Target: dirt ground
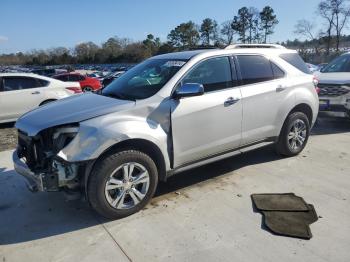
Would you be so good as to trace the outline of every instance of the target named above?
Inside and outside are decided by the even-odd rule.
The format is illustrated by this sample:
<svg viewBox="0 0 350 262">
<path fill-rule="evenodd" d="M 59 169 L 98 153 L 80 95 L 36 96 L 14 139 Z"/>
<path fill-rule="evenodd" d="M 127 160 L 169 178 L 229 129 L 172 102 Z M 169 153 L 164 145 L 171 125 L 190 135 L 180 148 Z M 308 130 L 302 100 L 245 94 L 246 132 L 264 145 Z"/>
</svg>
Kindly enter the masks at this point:
<svg viewBox="0 0 350 262">
<path fill-rule="evenodd" d="M 0 152 L 3 151 L 15 148 L 17 143 L 17 132 L 15 128 L 13 126 L 15 125 L 12 123 L 10 124 L 0 124 Z"/>
</svg>

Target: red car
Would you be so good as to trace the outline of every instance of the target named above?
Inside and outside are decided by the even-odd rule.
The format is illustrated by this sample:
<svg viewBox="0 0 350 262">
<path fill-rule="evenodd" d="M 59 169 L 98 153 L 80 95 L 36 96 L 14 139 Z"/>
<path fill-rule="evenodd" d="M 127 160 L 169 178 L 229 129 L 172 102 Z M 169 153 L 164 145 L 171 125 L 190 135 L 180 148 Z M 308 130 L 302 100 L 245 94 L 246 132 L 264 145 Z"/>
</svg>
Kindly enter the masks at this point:
<svg viewBox="0 0 350 262">
<path fill-rule="evenodd" d="M 66 82 L 79 82 L 82 90 L 85 92 L 89 92 L 97 90 L 99 90 L 102 86 L 99 80 L 97 79 L 82 75 L 78 73 L 65 73 L 61 74 L 53 76 L 53 78 Z"/>
</svg>

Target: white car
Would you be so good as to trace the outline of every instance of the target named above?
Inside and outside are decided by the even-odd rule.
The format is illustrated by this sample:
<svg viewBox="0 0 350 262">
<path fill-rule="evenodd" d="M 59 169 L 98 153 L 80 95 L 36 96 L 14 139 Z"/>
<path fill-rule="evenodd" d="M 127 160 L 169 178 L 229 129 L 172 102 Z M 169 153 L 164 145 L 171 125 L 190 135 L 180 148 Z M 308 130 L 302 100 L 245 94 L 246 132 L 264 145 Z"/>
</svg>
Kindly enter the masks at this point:
<svg viewBox="0 0 350 262">
<path fill-rule="evenodd" d="M 345 53 L 332 61 L 319 72 L 316 72 L 315 75 L 319 81 L 318 85 L 319 89 L 320 111 L 327 111 L 343 113 L 349 113 L 350 107 L 349 102 L 350 104 L 350 53 Z"/>
<path fill-rule="evenodd" d="M 82 92 L 79 83 L 71 82 L 65 82 L 39 75 L 28 73 L 0 73 L 0 123 L 11 122 L 15 121 L 23 114 L 41 105 Z"/>
</svg>

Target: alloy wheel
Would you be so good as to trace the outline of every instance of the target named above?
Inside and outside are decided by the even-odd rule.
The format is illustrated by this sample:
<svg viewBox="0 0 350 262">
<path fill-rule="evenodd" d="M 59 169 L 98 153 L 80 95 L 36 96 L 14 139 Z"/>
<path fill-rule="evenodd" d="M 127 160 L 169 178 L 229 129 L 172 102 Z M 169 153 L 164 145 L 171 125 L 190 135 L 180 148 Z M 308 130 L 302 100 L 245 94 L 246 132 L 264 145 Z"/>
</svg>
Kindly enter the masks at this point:
<svg viewBox="0 0 350 262">
<path fill-rule="evenodd" d="M 306 125 L 304 121 L 300 119 L 297 119 L 293 124 L 288 134 L 288 143 L 291 149 L 293 150 L 297 150 L 301 148 L 304 144 L 306 140 L 307 134 L 307 129 Z"/>
<path fill-rule="evenodd" d="M 91 92 L 94 90 L 90 87 L 86 87 L 82 90 L 85 92 Z"/>
<path fill-rule="evenodd" d="M 105 195 L 108 202 L 113 208 L 118 209 L 129 209 L 134 207 L 140 203 L 145 197 L 148 191 L 150 183 L 150 177 L 148 172 L 146 168 L 142 165 L 138 163 L 133 162 L 129 162 L 122 165 L 115 169 L 111 174 L 105 185 Z"/>
</svg>

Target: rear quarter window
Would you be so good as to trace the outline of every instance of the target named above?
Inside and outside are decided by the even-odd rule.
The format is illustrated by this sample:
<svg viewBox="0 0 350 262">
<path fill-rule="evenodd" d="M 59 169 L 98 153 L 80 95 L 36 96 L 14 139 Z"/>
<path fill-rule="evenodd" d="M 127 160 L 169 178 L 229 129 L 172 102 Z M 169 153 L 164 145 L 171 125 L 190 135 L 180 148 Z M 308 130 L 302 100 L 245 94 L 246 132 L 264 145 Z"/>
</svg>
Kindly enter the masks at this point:
<svg viewBox="0 0 350 262">
<path fill-rule="evenodd" d="M 306 74 L 311 74 L 311 72 L 305 63 L 300 56 L 296 53 L 287 53 L 285 54 L 281 54 L 280 57 L 281 58 L 299 70 Z"/>
<path fill-rule="evenodd" d="M 277 65 L 272 62 L 271 63 L 272 69 L 274 76 L 275 79 L 283 78 L 285 75 L 284 71 L 280 69 Z"/>
<path fill-rule="evenodd" d="M 36 79 L 37 83 L 38 83 L 38 87 L 47 87 L 49 85 L 49 81 L 48 81 L 41 79 Z"/>
</svg>

